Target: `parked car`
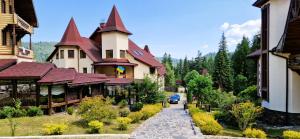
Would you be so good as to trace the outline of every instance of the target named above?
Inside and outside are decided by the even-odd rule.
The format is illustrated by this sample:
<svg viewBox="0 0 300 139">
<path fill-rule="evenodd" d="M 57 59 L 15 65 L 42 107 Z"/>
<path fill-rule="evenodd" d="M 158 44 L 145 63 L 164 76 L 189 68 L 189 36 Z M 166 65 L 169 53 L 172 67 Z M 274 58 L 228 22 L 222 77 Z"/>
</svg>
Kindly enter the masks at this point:
<svg viewBox="0 0 300 139">
<path fill-rule="evenodd" d="M 173 95 L 173 96 L 170 97 L 169 102 L 171 104 L 178 104 L 179 100 L 178 96 Z"/>
<path fill-rule="evenodd" d="M 180 102 L 180 95 L 178 94 L 173 95 L 176 96 Z"/>
</svg>

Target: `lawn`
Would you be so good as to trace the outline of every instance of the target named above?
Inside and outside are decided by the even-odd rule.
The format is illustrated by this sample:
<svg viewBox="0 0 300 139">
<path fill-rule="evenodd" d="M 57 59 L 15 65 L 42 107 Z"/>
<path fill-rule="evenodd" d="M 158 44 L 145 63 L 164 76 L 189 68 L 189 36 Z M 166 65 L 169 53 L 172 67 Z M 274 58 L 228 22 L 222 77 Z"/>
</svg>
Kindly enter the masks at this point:
<svg viewBox="0 0 300 139">
<path fill-rule="evenodd" d="M 86 134 L 88 133 L 88 129 L 87 127 L 81 119 L 80 116 L 73 115 L 69 115 L 62 113 L 58 114 L 57 114 L 50 116 L 29 117 L 15 118 L 16 124 L 17 122 L 16 136 L 29 136 L 42 135 L 43 124 L 48 123 L 64 123 L 68 125 L 68 129 L 67 130 L 64 134 Z M 129 130 L 123 131 L 121 131 L 117 129 L 116 124 L 113 120 L 113 124 L 105 126 L 104 133 L 115 134 L 124 134 L 131 133 L 135 128 L 139 126 L 139 124 L 131 124 L 128 129 Z M 1 129 L 0 132 L 0 136 L 10 136 L 10 130 L 9 123 L 7 119 L 1 119 L 0 121 L 0 125 Z"/>
</svg>

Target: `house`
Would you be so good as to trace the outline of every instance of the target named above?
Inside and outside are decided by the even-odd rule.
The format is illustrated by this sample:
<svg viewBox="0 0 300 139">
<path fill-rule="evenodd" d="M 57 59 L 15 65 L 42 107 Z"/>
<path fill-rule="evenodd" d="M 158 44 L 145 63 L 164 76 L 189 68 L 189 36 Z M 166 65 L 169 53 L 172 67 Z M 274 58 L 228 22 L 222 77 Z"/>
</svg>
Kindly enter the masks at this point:
<svg viewBox="0 0 300 139">
<path fill-rule="evenodd" d="M 265 108 L 264 113 L 263 120 L 268 123 L 285 125 L 289 124 L 296 125 L 300 125 L 300 85 L 299 87 L 300 79 L 300 36 L 300 0 L 257 0 L 253 5 L 261 9 L 261 18 L 262 22 L 261 29 L 261 49 L 256 51 L 248 56 L 258 60 L 258 93 L 263 100 L 261 106 Z"/>
<path fill-rule="evenodd" d="M 164 82 L 165 68 L 154 56 L 150 51 L 149 47 L 145 45 L 144 49 L 141 48 L 128 37 L 133 34 L 127 29 L 123 23 L 116 7 L 114 6 L 106 23 L 101 23 L 94 31 L 89 38 L 83 37 L 80 34 L 73 18 L 70 21 L 66 29 L 60 42 L 56 44 L 55 49 L 47 60 L 60 68 L 74 68 L 77 72 L 84 73 L 88 73 L 105 74 L 111 79 L 108 84 L 110 92 L 116 89 L 116 86 L 122 86 L 127 85 L 135 81 L 143 80 L 147 76 L 158 82 L 163 90 Z"/>
<path fill-rule="evenodd" d="M 32 0 L 0 0 L 1 9 L 0 16 L 0 59 L 15 59 L 18 63 L 24 61 L 30 62 L 33 61 L 33 57 L 34 55 L 31 46 L 31 36 L 34 32 L 34 27 L 38 27 L 38 23 L 33 4 Z M 21 44 L 21 39 L 27 34 L 29 34 L 30 38 L 29 48 L 24 48 Z"/>
</svg>

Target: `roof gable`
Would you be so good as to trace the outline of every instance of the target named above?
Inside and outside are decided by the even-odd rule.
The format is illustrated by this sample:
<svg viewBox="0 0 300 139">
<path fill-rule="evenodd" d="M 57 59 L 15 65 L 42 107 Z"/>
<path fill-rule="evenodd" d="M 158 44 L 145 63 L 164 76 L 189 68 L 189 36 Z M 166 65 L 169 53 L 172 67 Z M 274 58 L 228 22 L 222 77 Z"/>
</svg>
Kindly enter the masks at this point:
<svg viewBox="0 0 300 139">
<path fill-rule="evenodd" d="M 81 37 L 74 20 L 72 17 L 67 27 L 61 40 L 57 45 L 78 45 L 81 41 Z"/>
</svg>

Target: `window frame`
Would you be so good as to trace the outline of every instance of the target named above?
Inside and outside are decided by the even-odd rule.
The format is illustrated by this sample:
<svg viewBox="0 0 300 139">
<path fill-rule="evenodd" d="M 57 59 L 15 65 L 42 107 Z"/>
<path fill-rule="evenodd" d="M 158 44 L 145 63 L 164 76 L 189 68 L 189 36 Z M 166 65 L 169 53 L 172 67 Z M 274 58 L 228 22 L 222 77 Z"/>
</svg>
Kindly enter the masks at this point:
<svg viewBox="0 0 300 139">
<path fill-rule="evenodd" d="M 113 58 L 113 50 L 111 49 L 110 50 L 106 50 L 106 58 Z M 108 52 L 110 52 L 109 54 Z M 111 56 L 109 56 L 110 54 Z M 108 57 L 109 56 L 109 57 Z"/>
<path fill-rule="evenodd" d="M 84 72 L 82 73 L 87 73 L 88 69 L 87 71 L 87 67 L 83 67 L 82 71 Z"/>
<path fill-rule="evenodd" d="M 68 50 L 68 58 L 70 59 L 74 59 L 75 57 L 75 50 Z M 72 53 L 71 54 L 71 52 L 72 52 Z"/>
<path fill-rule="evenodd" d="M 2 35 L 1 33 L 2 37 L 2 42 L 0 43 L 4 46 L 8 45 L 7 44 L 7 32 L 4 30 L 1 31 Z"/>
<path fill-rule="evenodd" d="M 269 39 L 270 17 L 270 4 L 269 4 L 262 7 L 261 16 L 262 23 L 261 28 L 262 32 L 261 43 L 261 52 L 262 50 L 261 59 L 261 95 L 262 99 L 268 102 L 269 102 Z"/>
<path fill-rule="evenodd" d="M 120 50 L 120 58 L 126 58 L 126 51 L 124 50 Z"/>
<path fill-rule="evenodd" d="M 59 55 L 60 59 L 64 59 L 64 50 L 60 50 L 59 53 Z"/>
<path fill-rule="evenodd" d="M 59 53 L 58 51 L 55 55 L 55 59 L 59 59 Z"/>
<path fill-rule="evenodd" d="M 155 68 L 154 67 L 150 67 L 149 70 L 150 75 L 151 74 L 155 74 Z"/>
<path fill-rule="evenodd" d="M 80 50 L 80 59 L 85 59 L 86 57 L 86 53 L 82 50 Z"/>
<path fill-rule="evenodd" d="M 1 0 L 1 13 L 5 14 L 6 12 L 6 1 L 5 0 Z"/>
</svg>

